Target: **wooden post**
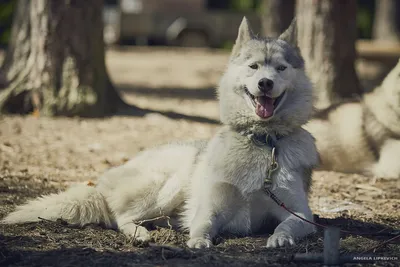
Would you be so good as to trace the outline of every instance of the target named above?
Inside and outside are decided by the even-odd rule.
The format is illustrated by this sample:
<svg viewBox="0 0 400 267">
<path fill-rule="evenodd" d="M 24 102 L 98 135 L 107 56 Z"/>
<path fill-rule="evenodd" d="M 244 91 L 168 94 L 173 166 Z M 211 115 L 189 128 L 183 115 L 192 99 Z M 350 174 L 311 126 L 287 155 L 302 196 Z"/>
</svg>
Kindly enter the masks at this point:
<svg viewBox="0 0 400 267">
<path fill-rule="evenodd" d="M 335 227 L 328 227 L 324 232 L 324 253 L 323 251 L 324 266 L 339 266 L 340 262 L 339 253 L 340 233 L 340 229 Z"/>
</svg>

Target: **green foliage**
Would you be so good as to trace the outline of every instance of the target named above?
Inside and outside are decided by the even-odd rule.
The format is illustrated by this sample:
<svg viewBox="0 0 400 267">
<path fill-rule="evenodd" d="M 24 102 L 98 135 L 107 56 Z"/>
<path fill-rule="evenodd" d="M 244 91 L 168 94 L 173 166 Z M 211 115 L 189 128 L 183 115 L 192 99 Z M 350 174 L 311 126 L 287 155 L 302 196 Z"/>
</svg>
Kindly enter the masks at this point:
<svg viewBox="0 0 400 267">
<path fill-rule="evenodd" d="M 1 33 L 0 38 L 0 45 L 5 45 L 7 44 L 11 34 L 11 29 L 9 28 L 7 29 Z"/>
<path fill-rule="evenodd" d="M 258 9 L 260 5 L 261 1 L 262 0 L 231 0 L 230 7 L 231 10 L 240 11 L 245 11 L 243 12 L 249 11 L 253 11 Z"/>
<path fill-rule="evenodd" d="M 357 4 L 358 8 L 357 13 L 357 18 L 358 38 L 371 38 L 372 34 L 373 21 L 375 9 L 375 0 L 357 0 Z M 261 0 L 229 0 L 229 5 L 231 10 L 245 12 L 252 11 L 256 11 L 260 13 L 263 6 L 261 3 Z"/>
<path fill-rule="evenodd" d="M 253 1 L 247 0 L 233 0 L 231 4 L 231 9 L 239 11 L 246 11 L 251 9 L 251 3 Z"/>
<path fill-rule="evenodd" d="M 371 12 L 368 11 L 370 10 L 364 9 L 359 9 L 357 15 L 357 24 L 359 32 L 359 36 L 357 37 L 365 39 L 366 38 L 371 38 L 372 34 L 372 19 Z"/>
<path fill-rule="evenodd" d="M 233 48 L 234 42 L 235 41 L 227 41 L 222 45 L 222 49 L 229 51 Z"/>
<path fill-rule="evenodd" d="M 357 22 L 358 34 L 358 38 L 366 39 L 370 39 L 372 36 L 372 32 L 374 16 L 375 8 L 375 1 L 373 0 L 358 0 L 357 5 L 358 10 L 357 11 Z"/>
<path fill-rule="evenodd" d="M 10 36 L 10 32 L 11 28 L 13 13 L 15 6 L 16 0 L 0 0 L 0 45 L 6 45 Z"/>
</svg>

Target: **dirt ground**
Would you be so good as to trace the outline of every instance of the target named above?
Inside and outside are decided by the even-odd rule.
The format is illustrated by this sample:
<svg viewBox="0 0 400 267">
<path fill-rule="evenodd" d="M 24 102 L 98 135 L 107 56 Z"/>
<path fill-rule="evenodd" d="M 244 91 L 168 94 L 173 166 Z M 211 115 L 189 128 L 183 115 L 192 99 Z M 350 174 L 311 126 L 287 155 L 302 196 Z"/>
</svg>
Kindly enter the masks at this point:
<svg viewBox="0 0 400 267">
<path fill-rule="evenodd" d="M 121 164 L 145 148 L 179 139 L 209 138 L 218 126 L 218 110 L 214 88 L 227 62 L 228 54 L 219 51 L 196 49 L 164 49 L 130 48 L 107 51 L 107 63 L 113 81 L 120 89 L 127 101 L 143 109 L 145 115 L 139 116 L 125 112 L 105 119 L 49 118 L 33 116 L 0 116 L 0 218 L 28 199 L 62 189 L 74 182 L 93 180 L 106 169 Z M 322 253 L 323 234 L 322 229 L 291 248 L 265 249 L 268 234 L 249 237 L 218 237 L 214 248 L 200 251 L 190 250 L 184 246 L 188 235 L 162 228 L 152 230 L 152 243 L 142 244 L 127 239 L 120 233 L 93 225 L 82 228 L 72 227 L 61 221 L 52 222 L 44 219 L 40 222 L 21 225 L 0 225 L 0 266 L 206 266 L 297 266 L 292 260 L 293 253 Z M 312 194 L 310 200 L 317 222 L 337 226 L 344 230 L 373 233 L 380 232 L 380 236 L 343 234 L 340 245 L 342 253 L 359 254 L 400 233 L 400 181 L 329 172 L 315 172 Z M 374 252 L 375 256 L 400 256 L 400 243 L 398 241 L 379 248 Z M 378 261 L 376 266 L 399 266 L 400 260 L 394 261 Z M 311 266 L 308 262 L 300 266 Z"/>
</svg>

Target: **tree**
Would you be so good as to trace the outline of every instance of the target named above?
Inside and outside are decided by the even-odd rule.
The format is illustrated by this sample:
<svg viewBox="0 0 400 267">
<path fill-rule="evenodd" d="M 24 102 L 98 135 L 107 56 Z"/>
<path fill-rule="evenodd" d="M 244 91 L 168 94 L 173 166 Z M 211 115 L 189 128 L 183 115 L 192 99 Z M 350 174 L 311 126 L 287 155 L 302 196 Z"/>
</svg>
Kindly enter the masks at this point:
<svg viewBox="0 0 400 267">
<path fill-rule="evenodd" d="M 102 10 L 103 0 L 87 0 L 83 1 L 75 0 L 18 0 L 13 23 L 9 45 L 0 74 L 6 81 L 0 89 L 0 113 L 7 112 L 27 113 L 36 110 L 45 115 L 62 115 L 103 116 L 116 110 L 117 106 L 123 102 L 111 83 L 106 70 L 104 54 Z"/>
<path fill-rule="evenodd" d="M 389 41 L 400 41 L 400 1 L 396 0 L 376 0 L 375 3 L 376 3 L 374 23 L 373 26 L 373 38 L 378 40 Z"/>
<path fill-rule="evenodd" d="M 298 30 L 298 40 L 299 46 L 306 63 L 306 68 L 314 85 L 316 98 L 315 105 L 318 108 L 325 108 L 341 99 L 348 98 L 361 94 L 361 87 L 355 69 L 355 62 L 356 56 L 355 43 L 357 35 L 356 18 L 357 4 L 355 0 L 298 0 L 296 11 Z"/>
<path fill-rule="evenodd" d="M 263 0 L 261 8 L 262 8 L 262 28 L 264 36 L 273 37 L 278 37 L 284 30 L 288 28 L 294 16 L 295 8 L 295 0 Z"/>
</svg>

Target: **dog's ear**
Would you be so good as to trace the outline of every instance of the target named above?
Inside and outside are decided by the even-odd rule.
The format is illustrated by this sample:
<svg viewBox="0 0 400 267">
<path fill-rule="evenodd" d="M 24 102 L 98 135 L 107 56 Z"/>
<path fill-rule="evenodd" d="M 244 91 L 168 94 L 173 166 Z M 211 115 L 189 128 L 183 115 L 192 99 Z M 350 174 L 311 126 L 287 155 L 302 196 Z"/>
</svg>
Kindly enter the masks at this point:
<svg viewBox="0 0 400 267">
<path fill-rule="evenodd" d="M 237 39 L 236 38 L 235 44 L 232 50 L 232 55 L 237 55 L 244 44 L 246 43 L 253 38 L 253 34 L 248 20 L 246 17 L 243 17 L 243 19 L 239 27 Z"/>
<path fill-rule="evenodd" d="M 290 26 L 277 38 L 285 41 L 291 45 L 296 48 L 298 47 L 297 36 L 297 21 L 296 17 L 294 17 L 290 25 Z"/>
</svg>

